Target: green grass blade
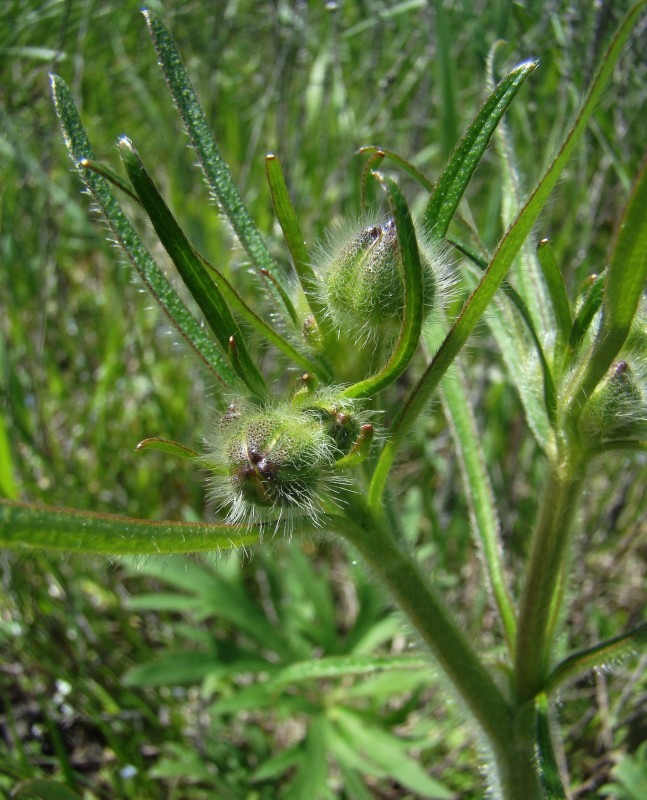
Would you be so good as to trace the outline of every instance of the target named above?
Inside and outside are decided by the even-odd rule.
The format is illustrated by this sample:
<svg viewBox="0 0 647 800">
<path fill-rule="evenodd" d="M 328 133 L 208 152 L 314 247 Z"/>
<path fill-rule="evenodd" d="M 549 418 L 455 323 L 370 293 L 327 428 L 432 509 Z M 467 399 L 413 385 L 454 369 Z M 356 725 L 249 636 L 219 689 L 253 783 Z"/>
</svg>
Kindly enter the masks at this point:
<svg viewBox="0 0 647 800">
<path fill-rule="evenodd" d="M 583 102 L 579 112 L 557 154 L 498 246 L 481 281 L 466 303 L 460 315 L 425 372 L 394 420 L 391 430 L 391 437 L 382 450 L 370 485 L 369 502 L 374 509 L 379 507 L 389 471 L 399 448 L 426 405 L 432 393 L 477 324 L 498 288 L 538 217 L 582 135 L 627 40 L 647 2 L 643 0 L 631 9 L 624 19 L 610 44 Z"/>
<path fill-rule="evenodd" d="M 99 207 L 117 241 L 127 255 L 143 281 L 170 320 L 190 346 L 202 360 L 225 385 L 232 386 L 237 383 L 237 378 L 218 349 L 216 344 L 189 311 L 144 246 L 135 230 L 120 208 L 106 180 L 91 170 L 80 166 L 84 159 L 94 160 L 94 155 L 68 87 L 60 77 L 52 75 L 51 82 L 56 111 L 62 128 L 67 147 L 81 178 Z"/>
<path fill-rule="evenodd" d="M 423 319 L 423 286 L 422 269 L 415 231 L 409 210 L 405 199 L 395 182 L 391 179 L 375 173 L 377 179 L 381 182 L 388 194 L 391 211 L 395 220 L 403 268 L 404 294 L 403 320 L 399 337 L 387 364 L 376 374 L 345 389 L 342 394 L 347 397 L 356 398 L 364 398 L 374 396 L 377 392 L 397 379 L 409 364 L 419 344 Z"/>
<path fill-rule="evenodd" d="M 589 648 L 577 652 L 568 657 L 555 667 L 547 680 L 546 692 L 550 694 L 565 683 L 579 677 L 585 672 L 596 668 L 603 667 L 617 661 L 628 654 L 639 650 L 647 645 L 647 622 L 626 633 L 612 638 Z"/>
<path fill-rule="evenodd" d="M 526 61 L 518 66 L 503 78 L 488 98 L 475 118 L 459 142 L 449 162 L 430 197 L 424 216 L 424 226 L 439 238 L 443 238 L 474 171 L 484 152 L 498 123 L 527 77 L 537 67 L 538 61 Z"/>
<path fill-rule="evenodd" d="M 191 142 L 198 156 L 207 183 L 223 211 L 227 216 L 241 244 L 257 268 L 267 270 L 277 281 L 281 282 L 278 268 L 267 248 L 256 225 L 246 209 L 228 167 L 221 154 L 196 95 L 178 51 L 170 35 L 162 23 L 148 9 L 144 14 L 160 65 Z M 280 309 L 283 305 L 282 298 L 272 285 L 267 284 Z"/>
<path fill-rule="evenodd" d="M 220 523 L 152 522 L 129 518 L 0 500 L 0 547 L 40 549 L 73 553 L 88 553 L 118 555 L 149 555 L 235 549 L 258 543 L 262 537 L 262 528 L 258 526 L 243 527 Z"/>
<path fill-rule="evenodd" d="M 124 136 L 118 143 L 123 162 L 131 182 L 162 244 L 171 258 L 190 293 L 204 315 L 206 321 L 218 340 L 222 348 L 227 352 L 229 340 L 232 336 L 236 338 L 238 355 L 234 368 L 242 381 L 256 396 L 263 398 L 267 396 L 267 388 L 260 372 L 250 357 L 239 328 L 224 298 L 177 222 L 145 168 L 131 141 Z"/>
<path fill-rule="evenodd" d="M 557 326 L 557 335 L 558 341 L 555 347 L 559 347 L 559 343 L 568 342 L 572 326 L 571 309 L 563 278 L 555 257 L 549 239 L 542 239 L 537 248 L 537 254 L 549 294 Z"/>
</svg>

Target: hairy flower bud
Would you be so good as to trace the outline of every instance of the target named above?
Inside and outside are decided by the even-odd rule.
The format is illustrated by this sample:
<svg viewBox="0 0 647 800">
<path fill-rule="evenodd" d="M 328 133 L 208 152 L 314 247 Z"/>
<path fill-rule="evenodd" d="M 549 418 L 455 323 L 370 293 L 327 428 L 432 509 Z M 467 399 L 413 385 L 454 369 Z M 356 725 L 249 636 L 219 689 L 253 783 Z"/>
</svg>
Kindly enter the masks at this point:
<svg viewBox="0 0 647 800">
<path fill-rule="evenodd" d="M 330 236 L 326 247 L 321 250 L 319 259 L 323 280 L 323 299 L 331 317 L 340 329 L 362 332 L 370 336 L 379 333 L 395 333 L 401 323 L 405 297 L 403 269 L 395 222 L 390 219 L 382 223 L 364 225 L 358 230 L 341 229 Z M 446 283 L 446 266 L 444 256 L 426 237 L 418 236 L 418 243 L 423 275 L 423 302 L 425 315 L 431 310 L 441 283 Z"/>
<path fill-rule="evenodd" d="M 289 519 L 297 514 L 310 516 L 315 521 L 320 510 L 319 499 L 322 489 L 331 489 L 332 466 L 338 454 L 335 443 L 316 414 L 285 404 L 261 410 L 233 402 L 220 422 L 215 441 L 203 461 L 213 472 L 213 494 L 222 506 L 228 506 L 228 519 L 233 523 Z"/>
<path fill-rule="evenodd" d="M 596 388 L 583 409 L 580 419 L 580 430 L 585 439 L 602 440 L 642 438 L 647 431 L 647 422 L 645 418 L 645 399 L 635 372 L 626 361 L 618 361 L 613 364 L 606 376 Z"/>
<path fill-rule="evenodd" d="M 332 389 L 325 389 L 313 395 L 306 393 L 297 393 L 292 401 L 319 421 L 326 434 L 332 442 L 337 452 L 337 458 L 346 455 L 356 443 L 366 416 L 359 408 L 357 401 L 349 398 L 342 397 Z"/>
</svg>

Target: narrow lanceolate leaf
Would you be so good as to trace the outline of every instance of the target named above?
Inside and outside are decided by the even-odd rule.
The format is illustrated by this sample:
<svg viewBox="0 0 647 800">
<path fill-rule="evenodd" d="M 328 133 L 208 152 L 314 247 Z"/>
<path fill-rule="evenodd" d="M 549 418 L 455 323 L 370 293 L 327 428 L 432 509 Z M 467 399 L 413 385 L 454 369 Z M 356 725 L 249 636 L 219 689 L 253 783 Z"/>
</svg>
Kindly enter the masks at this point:
<svg viewBox="0 0 647 800">
<path fill-rule="evenodd" d="M 103 177 L 116 188 L 123 192 L 139 205 L 141 205 L 139 198 L 130 185 L 110 167 L 107 165 L 88 158 L 84 158 L 79 162 L 79 166 L 83 168 L 91 171 Z"/>
<path fill-rule="evenodd" d="M 579 417 L 587 399 L 605 375 L 624 344 L 647 282 L 647 178 L 647 157 L 643 163 L 614 239 L 606 273 L 602 305 L 602 322 L 592 349 L 582 373 L 576 375 L 567 401 L 569 419 L 572 424 Z"/>
<path fill-rule="evenodd" d="M 538 244 L 537 254 L 549 294 L 557 326 L 558 341 L 564 343 L 568 341 L 570 335 L 572 324 L 571 309 L 563 278 L 548 239 L 544 239 Z"/>
<path fill-rule="evenodd" d="M 136 448 L 137 451 L 150 450 L 155 450 L 178 457 L 188 459 L 196 459 L 200 457 L 199 453 L 184 445 L 182 445 L 174 441 L 156 437 L 150 437 L 139 442 Z"/>
<path fill-rule="evenodd" d="M 203 313 L 206 321 L 225 352 L 231 337 L 235 337 L 238 345 L 238 357 L 234 367 L 240 378 L 256 396 L 263 398 L 268 394 L 263 377 L 249 355 L 239 328 L 224 298 L 169 209 L 129 139 L 124 137 L 119 140 L 119 149 L 130 180 L 161 241 L 193 298 Z"/>
<path fill-rule="evenodd" d="M 493 133 L 500 120 L 528 75 L 537 67 L 538 61 L 525 61 L 505 76 L 490 95 L 473 121 L 460 140 L 449 162 L 430 197 L 424 216 L 424 226 L 439 238 L 443 238 L 474 171 L 485 151 Z"/>
<path fill-rule="evenodd" d="M 635 314 L 647 280 L 647 159 L 646 157 L 634 187 L 619 227 L 609 261 L 604 297 L 604 328 L 611 333 L 616 332 L 625 338 Z"/>
<path fill-rule="evenodd" d="M 370 503 L 375 509 L 379 506 L 390 468 L 400 446 L 427 403 L 432 393 L 473 330 L 489 304 L 538 217 L 582 135 L 627 40 L 647 0 L 643 0 L 631 9 L 622 22 L 605 55 L 574 122 L 554 159 L 494 252 L 488 269 L 479 284 L 466 303 L 460 315 L 425 372 L 398 413 L 391 427 L 391 437 L 382 450 L 370 487 Z"/>
<path fill-rule="evenodd" d="M 501 285 L 501 291 L 495 298 L 490 307 L 487 322 L 500 348 L 509 373 L 513 378 L 523 404 L 528 424 L 540 446 L 546 450 L 551 430 L 550 423 L 554 422 L 556 405 L 556 390 L 553 374 L 526 303 L 514 287 L 504 280 Z M 528 338 L 532 342 L 542 371 L 542 392 L 536 380 L 529 380 L 527 375 L 530 352 L 528 348 Z M 483 272 L 488 268 L 487 262 L 477 254 L 459 243 L 457 248 Z M 524 323 L 518 329 L 519 322 Z"/>
<path fill-rule="evenodd" d="M 483 451 L 473 412 L 468 399 L 467 389 L 462 370 L 455 365 L 454 373 L 445 376 L 441 384 L 443 407 L 449 423 L 458 454 L 463 483 L 472 522 L 472 528 L 478 537 L 486 567 L 491 590 L 499 611 L 509 652 L 514 654 L 516 637 L 516 620 L 512 599 L 505 575 L 503 563 L 503 551 L 500 538 L 500 523 Z"/>
<path fill-rule="evenodd" d="M 39 549 L 43 550 L 118 555 L 149 555 L 237 549 L 258 543 L 262 538 L 262 528 L 258 526 L 242 527 L 228 524 L 169 522 L 152 522 L 136 519 L 5 501 L 0 499 L 0 547 Z"/>
<path fill-rule="evenodd" d="M 290 199 L 280 161 L 276 155 L 269 153 L 266 157 L 266 172 L 274 209 L 283 233 L 298 276 L 308 298 L 316 288 L 317 281 L 294 208 Z"/>
<path fill-rule="evenodd" d="M 536 728 L 539 769 L 545 800 L 567 800 L 552 742 L 548 699 L 546 694 L 542 693 L 536 698 Z"/>
<path fill-rule="evenodd" d="M 397 165 L 405 172 L 411 176 L 417 183 L 431 193 L 434 188 L 433 183 L 427 179 L 425 175 L 410 162 L 392 150 L 375 146 L 364 146 L 358 149 L 358 154 L 370 156 L 369 160 L 363 171 L 363 178 L 367 168 L 376 170 L 382 160 L 388 159 Z"/>
<path fill-rule="evenodd" d="M 108 181 L 91 169 L 82 167 L 84 160 L 94 161 L 94 155 L 68 87 L 60 77 L 53 75 L 50 80 L 57 114 L 61 125 L 68 150 L 82 179 L 103 215 L 117 241 L 127 255 L 143 281 L 170 320 L 190 346 L 224 384 L 231 386 L 237 384 L 237 378 L 218 349 L 217 345 L 188 310 L 142 243 L 137 233 L 122 211 L 111 190 Z"/>
<path fill-rule="evenodd" d="M 292 664 L 276 673 L 270 680 L 271 685 L 275 687 L 312 680 L 337 679 L 352 675 L 372 675 L 377 673 L 406 670 L 423 670 L 428 672 L 431 668 L 429 657 L 416 655 L 414 656 L 387 656 L 383 657 L 365 656 L 333 656 Z"/>
<path fill-rule="evenodd" d="M 586 671 L 618 662 L 622 658 L 647 646 L 647 623 L 639 626 L 631 631 L 600 643 L 590 648 L 576 652 L 557 665 L 547 680 L 547 692 L 552 693 L 561 685 L 580 676 Z"/>
<path fill-rule="evenodd" d="M 278 282 L 281 278 L 278 268 L 267 248 L 256 225 L 246 209 L 228 167 L 221 154 L 173 40 L 163 24 L 149 11 L 145 9 L 144 14 L 160 65 L 191 142 L 197 153 L 207 184 L 230 222 L 241 244 L 257 268 L 267 270 Z M 270 291 L 277 303 L 278 309 L 283 307 L 281 297 L 274 287 L 269 285 Z"/>
<path fill-rule="evenodd" d="M 569 338 L 569 348 L 572 354 L 576 354 L 578 349 L 591 325 L 592 321 L 602 305 L 605 277 L 604 273 L 600 275 L 593 276 L 579 311 L 573 322 L 571 332 Z"/>
<path fill-rule="evenodd" d="M 345 389 L 342 394 L 347 397 L 357 398 L 370 397 L 397 379 L 407 367 L 419 344 L 423 319 L 423 284 L 422 269 L 415 231 L 409 210 L 405 199 L 395 181 L 376 172 L 375 177 L 381 182 L 387 192 L 391 209 L 396 225 L 397 234 L 403 269 L 404 295 L 403 319 L 399 337 L 387 364 L 376 374 Z"/>
</svg>

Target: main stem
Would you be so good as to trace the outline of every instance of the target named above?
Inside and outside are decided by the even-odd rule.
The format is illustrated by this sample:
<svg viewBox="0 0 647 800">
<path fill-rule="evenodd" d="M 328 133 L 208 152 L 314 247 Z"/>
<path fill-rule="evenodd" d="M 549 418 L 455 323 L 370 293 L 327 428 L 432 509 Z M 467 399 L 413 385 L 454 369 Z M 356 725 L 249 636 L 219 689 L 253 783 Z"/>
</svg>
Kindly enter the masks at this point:
<svg viewBox="0 0 647 800">
<path fill-rule="evenodd" d="M 528 563 L 518 619 L 515 673 L 517 682 L 516 699 L 520 705 L 532 701 L 543 688 L 549 667 L 551 621 L 556 613 L 552 607 L 568 553 L 572 526 L 581 492 L 584 475 L 584 461 L 572 447 L 564 446 L 564 457 L 555 459 L 551 464 L 532 541 L 531 551 Z"/>
<path fill-rule="evenodd" d="M 426 580 L 413 556 L 394 539 L 383 519 L 376 518 L 356 497 L 352 501 L 351 519 L 335 518 L 337 530 L 356 547 L 390 592 L 393 598 L 420 634 L 486 735 L 493 753 L 498 778 L 504 800 L 538 800 L 541 796 L 534 756 L 533 718 L 525 708 L 521 714 L 510 705 L 472 646 L 451 616 L 448 609 Z"/>
</svg>

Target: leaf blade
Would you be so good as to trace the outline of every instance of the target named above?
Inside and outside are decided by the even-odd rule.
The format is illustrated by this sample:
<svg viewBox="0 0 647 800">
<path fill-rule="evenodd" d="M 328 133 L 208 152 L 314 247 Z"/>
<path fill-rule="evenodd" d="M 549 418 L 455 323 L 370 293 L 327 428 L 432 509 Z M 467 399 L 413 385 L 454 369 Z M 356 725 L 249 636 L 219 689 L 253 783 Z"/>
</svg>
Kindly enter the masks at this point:
<svg viewBox="0 0 647 800">
<path fill-rule="evenodd" d="M 143 12 L 160 65 L 191 142 L 198 156 L 207 183 L 230 222 L 240 242 L 256 267 L 267 270 L 277 282 L 282 282 L 277 265 L 271 256 L 255 223 L 246 209 L 228 166 L 222 156 L 208 124 L 205 113 L 201 107 L 177 48 L 166 28 L 149 9 Z M 279 307 L 284 307 L 281 296 L 272 285 L 267 285 Z"/>
<path fill-rule="evenodd" d="M 184 283 L 204 315 L 206 321 L 226 353 L 231 336 L 235 337 L 239 356 L 232 364 L 240 378 L 251 391 L 260 398 L 267 397 L 267 388 L 260 372 L 250 357 L 241 332 L 221 292 L 214 282 L 174 217 L 146 169 L 130 139 L 122 137 L 118 144 L 122 159 L 131 182 L 162 244 L 174 263 Z"/>
<path fill-rule="evenodd" d="M 68 87 L 60 76 L 51 75 L 51 83 L 56 112 L 62 128 L 68 151 L 83 182 L 96 202 L 118 242 L 130 260 L 142 280 L 171 322 L 194 351 L 226 387 L 237 384 L 237 378 L 211 338 L 201 327 L 174 290 L 165 276 L 141 241 L 133 226 L 125 216 L 105 179 L 91 170 L 81 167 L 84 159 L 94 160 L 94 154 Z"/>
<path fill-rule="evenodd" d="M 474 119 L 459 141 L 449 162 L 430 197 L 424 215 L 424 227 L 440 239 L 444 237 L 461 198 L 500 120 L 526 79 L 537 66 L 539 62 L 530 60 L 520 64 L 503 78 L 487 99 Z"/>
</svg>

